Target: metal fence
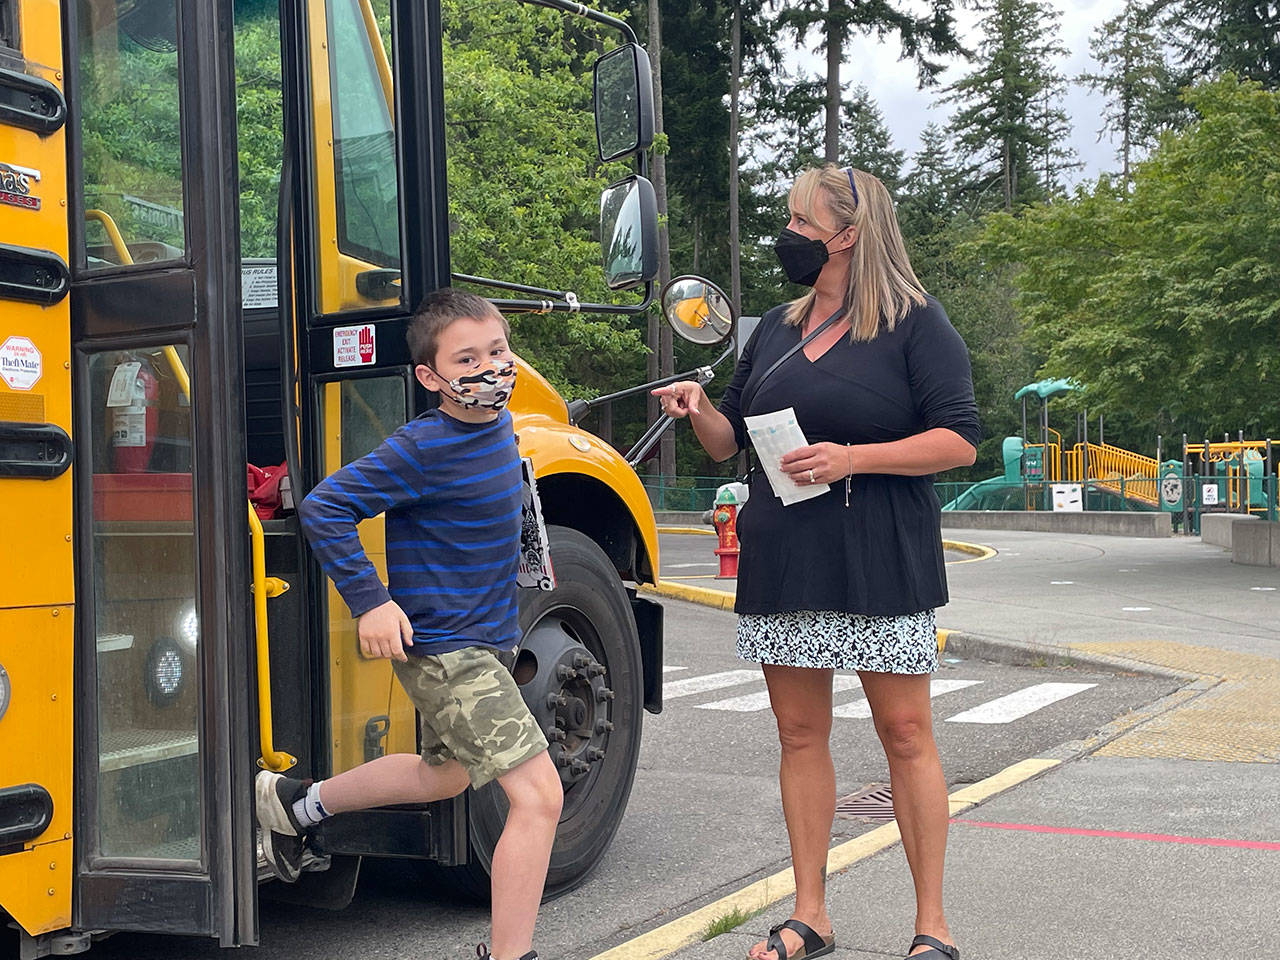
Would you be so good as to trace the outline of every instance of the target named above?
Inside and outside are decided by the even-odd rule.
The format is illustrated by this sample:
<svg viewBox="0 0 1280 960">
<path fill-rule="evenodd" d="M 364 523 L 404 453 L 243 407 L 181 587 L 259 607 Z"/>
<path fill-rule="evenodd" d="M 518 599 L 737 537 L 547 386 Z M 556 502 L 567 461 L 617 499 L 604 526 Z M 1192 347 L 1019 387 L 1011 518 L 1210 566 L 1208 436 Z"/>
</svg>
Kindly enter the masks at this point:
<svg viewBox="0 0 1280 960">
<path fill-rule="evenodd" d="M 1092 480 L 1082 488 L 1082 505 L 1084 510 L 1135 511 L 1151 512 L 1154 508 L 1150 503 L 1153 485 L 1165 512 L 1171 512 L 1174 527 L 1195 534 L 1199 532 L 1201 516 L 1206 513 L 1228 513 L 1251 514 L 1274 522 L 1280 515 L 1277 504 L 1280 481 L 1275 475 L 1240 480 L 1236 478 L 1197 475 L 1186 479 L 1175 477 L 1154 481 L 1150 478 Z M 991 480 L 976 484 L 969 482 L 937 482 L 934 489 L 944 507 L 965 496 L 954 509 L 1032 511 L 1053 510 L 1052 485 L 1042 482 L 1011 483 L 1000 480 Z"/>
<path fill-rule="evenodd" d="M 1156 488 L 1172 510 L 1174 526 L 1198 534 L 1200 514 L 1207 512 L 1251 513 L 1269 520 L 1277 520 L 1277 476 L 1253 477 L 1246 484 L 1232 483 L 1224 476 L 1193 476 L 1177 490 Z M 1023 511 L 1053 509 L 1051 484 L 1043 482 L 1008 483 L 1000 479 L 980 483 L 951 481 L 934 483 L 939 502 L 945 506 L 965 494 L 970 494 L 958 509 Z M 685 477 L 669 478 L 644 476 L 640 477 L 655 511 L 704 511 L 712 509 L 717 489 L 734 477 Z M 1117 479 L 1092 480 L 1081 490 L 1084 510 L 1150 512 L 1153 482 L 1151 478 Z"/>
<path fill-rule="evenodd" d="M 658 476 L 640 476 L 654 511 L 703 511 L 712 509 L 717 489 L 722 485 L 733 481 L 735 477 L 686 477 L 666 478 Z"/>
</svg>

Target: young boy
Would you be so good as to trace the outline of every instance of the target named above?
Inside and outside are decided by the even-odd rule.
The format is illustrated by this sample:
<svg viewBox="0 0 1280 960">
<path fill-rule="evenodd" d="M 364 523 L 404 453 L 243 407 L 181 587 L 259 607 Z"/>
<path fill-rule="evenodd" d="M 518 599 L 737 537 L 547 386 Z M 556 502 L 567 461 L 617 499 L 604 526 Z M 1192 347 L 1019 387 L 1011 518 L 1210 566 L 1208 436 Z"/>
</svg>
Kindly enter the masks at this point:
<svg viewBox="0 0 1280 960">
<path fill-rule="evenodd" d="M 436 801 L 497 779 L 511 805 L 492 863 L 492 960 L 535 960 L 532 937 L 563 797 L 560 778 L 547 753 L 547 741 L 496 652 L 513 650 L 519 639 L 516 590 L 522 501 L 521 469 L 510 414 L 504 410 L 516 377 L 506 321 L 485 298 L 444 288 L 431 296 L 409 325 L 408 339 L 418 381 L 441 396 L 440 407 L 408 422 L 371 453 L 332 474 L 307 496 L 298 512 L 311 547 L 357 620 L 361 652 L 367 658 L 391 658 L 393 670 L 420 714 L 422 754 L 387 755 L 314 784 L 264 771 L 256 779 L 256 807 L 268 862 L 281 880 L 297 880 L 306 832 L 329 815 L 385 805 Z M 360 544 L 356 523 L 385 511 L 389 588 L 383 586 Z"/>
</svg>

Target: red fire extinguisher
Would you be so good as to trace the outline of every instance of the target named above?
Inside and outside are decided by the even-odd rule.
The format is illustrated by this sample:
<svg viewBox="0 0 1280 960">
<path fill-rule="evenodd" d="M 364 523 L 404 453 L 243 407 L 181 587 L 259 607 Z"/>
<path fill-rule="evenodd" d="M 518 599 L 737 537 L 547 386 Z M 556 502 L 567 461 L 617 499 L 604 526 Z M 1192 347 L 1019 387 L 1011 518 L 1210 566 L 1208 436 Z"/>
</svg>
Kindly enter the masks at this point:
<svg viewBox="0 0 1280 960">
<path fill-rule="evenodd" d="M 114 473 L 142 473 L 147 471 L 153 450 L 158 429 L 158 413 L 156 402 L 159 396 L 159 383 L 147 359 L 129 355 L 116 368 L 109 391 L 108 402 L 112 435 L 112 455 Z"/>
</svg>

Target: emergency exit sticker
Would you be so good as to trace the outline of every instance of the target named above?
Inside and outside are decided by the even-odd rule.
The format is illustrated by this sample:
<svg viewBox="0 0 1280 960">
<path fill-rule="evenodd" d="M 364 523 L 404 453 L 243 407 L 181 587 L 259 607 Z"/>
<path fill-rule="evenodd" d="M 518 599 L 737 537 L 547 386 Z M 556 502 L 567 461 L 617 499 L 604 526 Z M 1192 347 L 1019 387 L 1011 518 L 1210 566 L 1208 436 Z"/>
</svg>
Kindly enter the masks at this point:
<svg viewBox="0 0 1280 960">
<path fill-rule="evenodd" d="M 357 327 L 334 329 L 334 366 L 340 368 L 374 364 L 376 357 L 376 333 L 374 325 L 365 325 Z"/>
<path fill-rule="evenodd" d="M 40 380 L 43 370 L 41 353 L 30 339 L 20 336 L 9 336 L 0 347 L 0 377 L 11 389 L 24 391 L 29 390 Z"/>
</svg>

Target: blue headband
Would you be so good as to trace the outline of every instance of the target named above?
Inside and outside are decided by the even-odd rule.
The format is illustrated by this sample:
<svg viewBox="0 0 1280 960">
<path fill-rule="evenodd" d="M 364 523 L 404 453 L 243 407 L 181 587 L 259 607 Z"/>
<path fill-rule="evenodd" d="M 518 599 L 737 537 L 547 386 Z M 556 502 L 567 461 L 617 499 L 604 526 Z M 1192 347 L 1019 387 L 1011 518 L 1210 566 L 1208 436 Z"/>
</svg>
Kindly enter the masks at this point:
<svg viewBox="0 0 1280 960">
<path fill-rule="evenodd" d="M 852 167 L 845 167 L 847 173 L 854 201 L 855 207 L 859 204 L 858 194 L 854 180 L 853 171 Z"/>
</svg>

